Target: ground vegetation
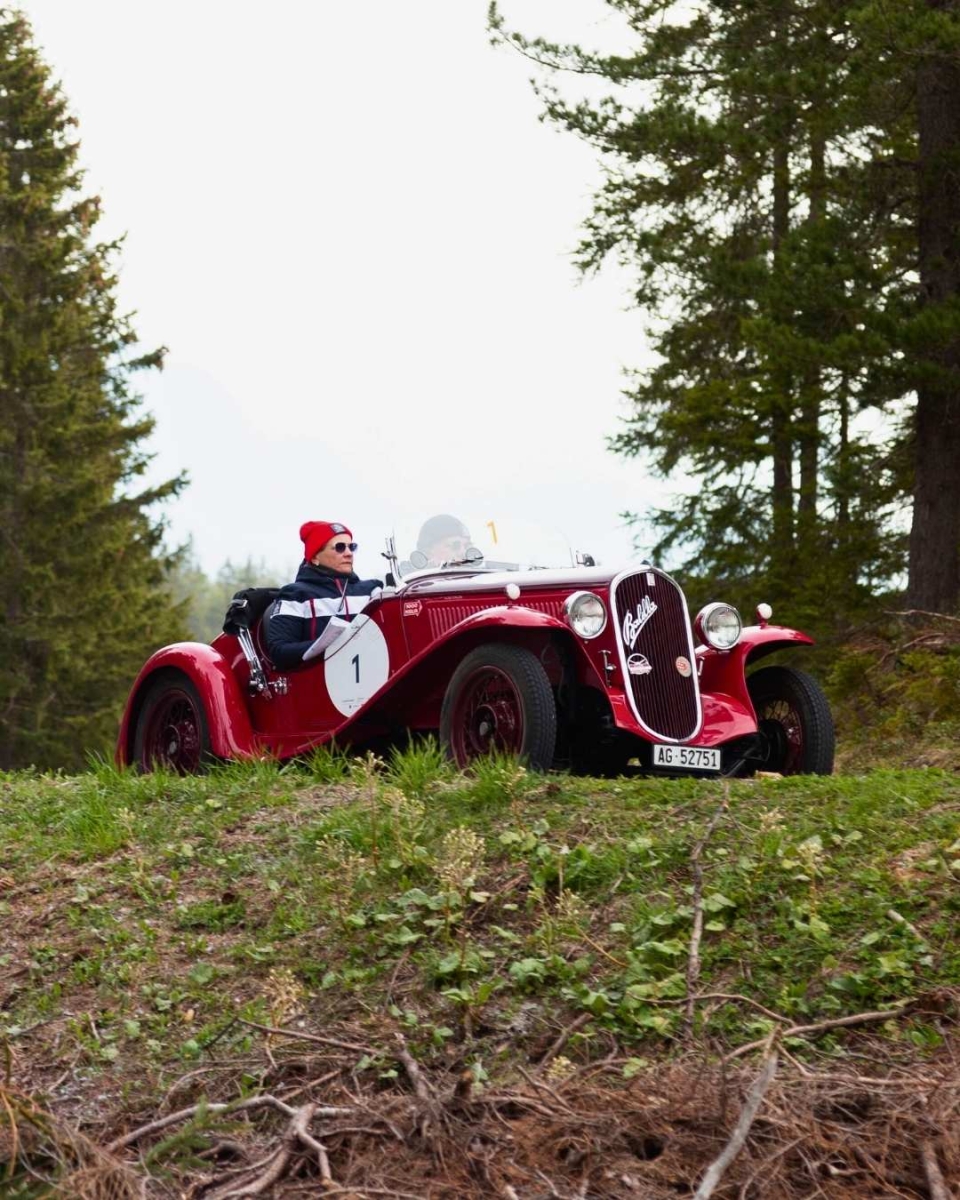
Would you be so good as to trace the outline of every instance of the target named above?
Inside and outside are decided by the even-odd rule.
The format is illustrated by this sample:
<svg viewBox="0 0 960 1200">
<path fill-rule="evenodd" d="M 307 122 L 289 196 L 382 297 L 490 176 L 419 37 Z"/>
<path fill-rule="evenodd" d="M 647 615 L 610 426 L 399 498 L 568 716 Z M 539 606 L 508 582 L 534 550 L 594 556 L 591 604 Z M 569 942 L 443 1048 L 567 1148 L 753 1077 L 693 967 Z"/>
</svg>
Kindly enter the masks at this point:
<svg viewBox="0 0 960 1200">
<path fill-rule="evenodd" d="M 9 1196 L 32 1197 L 51 1187 L 70 1197 L 311 1195 L 317 1194 L 503 1197 L 799 1197 L 936 1196 L 935 1184 L 960 1172 L 954 1111 L 957 1101 L 959 795 L 954 771 L 892 769 L 831 777 L 721 781 L 542 777 L 495 759 L 460 777 L 430 743 L 382 761 L 319 750 L 307 764 L 224 766 L 203 777 L 134 776 L 103 768 L 80 776 L 6 775 L 0 782 L 0 899 L 7 936 L 0 957 L 0 1034 L 7 1064 L 0 1095 L 0 1166 Z"/>
</svg>

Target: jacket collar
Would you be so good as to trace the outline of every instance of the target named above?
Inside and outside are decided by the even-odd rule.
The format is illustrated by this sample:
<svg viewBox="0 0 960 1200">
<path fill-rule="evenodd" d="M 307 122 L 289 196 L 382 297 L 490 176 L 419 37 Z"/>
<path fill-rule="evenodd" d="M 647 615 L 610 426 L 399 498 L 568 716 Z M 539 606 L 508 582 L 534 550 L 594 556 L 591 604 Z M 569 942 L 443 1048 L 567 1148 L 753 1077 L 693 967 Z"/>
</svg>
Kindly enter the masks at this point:
<svg viewBox="0 0 960 1200">
<path fill-rule="evenodd" d="M 316 582 L 320 580 L 331 580 L 350 583 L 356 582 L 360 579 L 355 573 L 345 574 L 338 572 L 324 566 L 314 564 L 305 559 L 301 564 L 297 574 L 297 582 Z"/>
</svg>

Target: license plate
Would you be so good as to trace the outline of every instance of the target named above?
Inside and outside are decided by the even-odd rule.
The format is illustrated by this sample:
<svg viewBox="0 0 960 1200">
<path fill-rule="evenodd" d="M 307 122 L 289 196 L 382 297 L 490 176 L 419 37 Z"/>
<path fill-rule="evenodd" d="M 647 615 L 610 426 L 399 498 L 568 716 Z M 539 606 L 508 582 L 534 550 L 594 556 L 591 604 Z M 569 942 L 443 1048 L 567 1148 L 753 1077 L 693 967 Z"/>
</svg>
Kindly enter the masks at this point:
<svg viewBox="0 0 960 1200">
<path fill-rule="evenodd" d="M 653 748 L 653 766 L 674 769 L 712 771 L 719 771 L 721 766 L 721 757 L 719 748 L 710 748 L 655 744 Z"/>
</svg>

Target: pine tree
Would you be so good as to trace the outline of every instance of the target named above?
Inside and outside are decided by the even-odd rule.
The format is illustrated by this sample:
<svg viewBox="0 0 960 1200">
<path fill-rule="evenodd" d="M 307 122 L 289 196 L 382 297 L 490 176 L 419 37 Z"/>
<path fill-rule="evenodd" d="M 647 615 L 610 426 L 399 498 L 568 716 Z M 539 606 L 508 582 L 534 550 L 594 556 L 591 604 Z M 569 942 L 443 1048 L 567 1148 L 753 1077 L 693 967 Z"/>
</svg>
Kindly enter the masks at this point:
<svg viewBox="0 0 960 1200">
<path fill-rule="evenodd" d="M 181 635 L 181 619 L 162 583 L 170 559 L 163 551 L 163 523 L 150 515 L 151 507 L 180 490 L 182 478 L 138 491 L 134 487 L 148 460 L 141 444 L 153 427 L 130 383 L 134 371 L 161 366 L 163 351 L 138 355 L 131 321 L 117 310 L 114 263 L 118 246 L 95 241 L 99 199 L 82 195 L 75 128 L 64 98 L 32 44 L 30 27 L 19 11 L 0 8 L 0 549 L 0 768 L 78 766 L 90 751 L 109 753 L 124 695 L 149 651 Z"/>
<path fill-rule="evenodd" d="M 902 548 L 887 523 L 903 493 L 901 461 L 858 429 L 857 416 L 866 408 L 885 410 L 902 396 L 895 317 L 906 302 L 909 243 L 899 235 L 900 211 L 888 208 L 889 184 L 899 179 L 894 162 L 878 171 L 870 138 L 882 91 L 871 74 L 853 23 L 854 5 L 835 0 L 715 0 L 691 6 L 656 0 L 608 0 L 628 21 L 635 45 L 627 55 L 601 55 L 508 32 L 493 5 L 491 27 L 525 53 L 550 67 L 607 80 L 618 93 L 602 101 L 570 102 L 553 86 L 542 87 L 546 117 L 592 143 L 602 155 L 607 173 L 578 253 L 585 272 L 617 255 L 635 274 L 634 301 L 647 317 L 658 365 L 634 375 L 631 416 L 611 445 L 623 455 L 645 454 L 660 474 L 682 472 L 697 479 L 697 491 L 655 517 L 662 536 L 656 552 L 683 552 L 687 570 L 741 599 L 762 589 L 774 603 L 789 597 L 791 618 L 826 616 L 823 594 L 849 619 L 895 571 Z M 890 142 L 903 132 L 893 117 Z"/>
</svg>

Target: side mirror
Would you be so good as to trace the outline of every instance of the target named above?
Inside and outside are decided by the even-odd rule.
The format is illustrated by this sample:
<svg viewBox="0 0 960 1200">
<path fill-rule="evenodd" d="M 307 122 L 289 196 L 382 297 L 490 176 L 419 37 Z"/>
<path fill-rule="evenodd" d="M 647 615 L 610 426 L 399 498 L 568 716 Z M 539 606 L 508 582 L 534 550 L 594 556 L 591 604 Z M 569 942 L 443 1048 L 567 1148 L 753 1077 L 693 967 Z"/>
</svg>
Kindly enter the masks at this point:
<svg viewBox="0 0 960 1200">
<path fill-rule="evenodd" d="M 421 569 L 429 565 L 429 561 L 427 555 L 423 552 L 419 550 L 413 550 L 410 555 L 410 564 L 415 569 Z"/>
<path fill-rule="evenodd" d="M 473 563 L 481 561 L 484 557 L 483 553 L 477 546 L 469 545 L 464 552 L 464 561 L 468 563 Z"/>
</svg>

